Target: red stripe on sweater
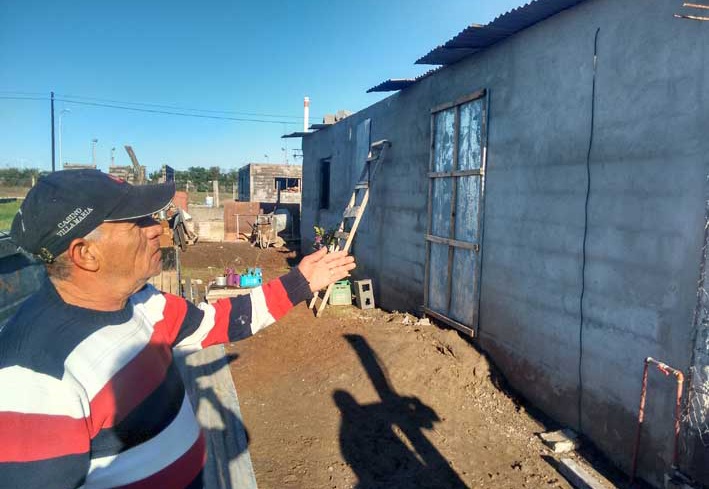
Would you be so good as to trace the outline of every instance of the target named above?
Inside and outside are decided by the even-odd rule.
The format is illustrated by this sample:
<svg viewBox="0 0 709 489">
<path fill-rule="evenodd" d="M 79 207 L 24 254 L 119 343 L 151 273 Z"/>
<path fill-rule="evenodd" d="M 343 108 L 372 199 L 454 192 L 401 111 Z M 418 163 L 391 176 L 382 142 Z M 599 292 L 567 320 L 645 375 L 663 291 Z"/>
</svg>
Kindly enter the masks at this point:
<svg viewBox="0 0 709 489">
<path fill-rule="evenodd" d="M 78 419 L 60 415 L 33 414 L 9 412 L 0 412 L 0 462 L 26 462 L 88 452 L 90 444 L 86 420 L 82 418 Z"/>
<path fill-rule="evenodd" d="M 148 477 L 139 481 L 115 488 L 113 489 L 158 489 L 163 488 L 178 489 L 182 489 L 188 486 L 197 476 L 204 466 L 206 461 L 206 454 L 204 434 L 201 432 L 199 438 L 188 451 L 174 462 L 163 469 Z"/>
<path fill-rule="evenodd" d="M 207 347 L 212 345 L 225 343 L 229 342 L 228 331 L 230 314 L 232 305 L 230 299 L 220 299 L 213 304 L 215 311 L 215 324 L 202 342 L 202 347 Z"/>
<path fill-rule="evenodd" d="M 276 321 L 287 313 L 293 306 L 288 297 L 288 295 L 280 279 L 274 279 L 265 284 L 262 289 L 269 312 Z"/>
<path fill-rule="evenodd" d="M 91 438 L 95 437 L 101 429 L 113 427 L 143 401 L 163 382 L 172 359 L 172 355 L 170 346 L 156 324 L 153 334 L 148 344 L 133 358 L 109 380 L 90 402 L 91 416 Z"/>
<path fill-rule="evenodd" d="M 166 302 L 163 312 L 163 320 L 155 324 L 154 328 L 163 332 L 167 340 L 168 344 L 172 345 L 179 332 L 187 312 L 187 302 L 182 298 L 169 294 L 162 294 L 165 298 Z"/>
</svg>

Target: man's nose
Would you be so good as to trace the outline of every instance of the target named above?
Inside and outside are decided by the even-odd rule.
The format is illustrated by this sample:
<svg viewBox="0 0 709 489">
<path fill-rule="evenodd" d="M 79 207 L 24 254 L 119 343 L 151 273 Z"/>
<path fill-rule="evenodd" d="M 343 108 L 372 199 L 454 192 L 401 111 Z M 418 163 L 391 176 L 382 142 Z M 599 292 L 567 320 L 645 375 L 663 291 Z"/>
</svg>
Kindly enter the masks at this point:
<svg viewBox="0 0 709 489">
<path fill-rule="evenodd" d="M 163 234 L 163 228 L 160 222 L 154 219 L 150 219 L 150 221 L 143 227 L 143 231 L 147 234 L 146 235 L 149 239 L 153 239 L 157 238 Z"/>
</svg>

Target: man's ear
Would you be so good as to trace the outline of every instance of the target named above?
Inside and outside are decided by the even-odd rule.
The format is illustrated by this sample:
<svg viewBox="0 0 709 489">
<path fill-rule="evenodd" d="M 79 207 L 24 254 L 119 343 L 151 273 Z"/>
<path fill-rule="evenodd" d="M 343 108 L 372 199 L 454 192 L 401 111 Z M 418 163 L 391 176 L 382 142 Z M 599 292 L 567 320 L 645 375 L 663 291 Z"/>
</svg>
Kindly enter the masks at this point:
<svg viewBox="0 0 709 489">
<path fill-rule="evenodd" d="M 99 270 L 100 260 L 100 253 L 95 243 L 82 238 L 76 238 L 70 244 L 67 253 L 68 258 L 80 269 L 91 272 L 95 272 Z"/>
</svg>

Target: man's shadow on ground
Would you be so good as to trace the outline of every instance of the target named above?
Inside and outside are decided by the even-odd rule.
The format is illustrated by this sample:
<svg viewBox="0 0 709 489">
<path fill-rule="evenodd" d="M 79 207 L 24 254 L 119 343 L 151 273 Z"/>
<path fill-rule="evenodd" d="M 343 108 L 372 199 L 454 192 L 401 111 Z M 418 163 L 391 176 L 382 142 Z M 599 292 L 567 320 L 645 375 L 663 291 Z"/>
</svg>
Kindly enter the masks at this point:
<svg viewBox="0 0 709 489">
<path fill-rule="evenodd" d="M 344 335 L 346 339 L 354 349 L 381 399 L 380 403 L 358 404 L 351 394 L 342 390 L 335 391 L 333 397 L 341 413 L 340 446 L 342 454 L 359 479 L 356 487 L 360 489 L 461 488 L 467 487 L 445 459 L 423 434 L 423 429 L 432 429 L 435 422 L 441 421 L 434 410 L 424 404 L 416 397 L 401 397 L 394 391 L 375 353 L 364 338 L 358 335 Z"/>
</svg>

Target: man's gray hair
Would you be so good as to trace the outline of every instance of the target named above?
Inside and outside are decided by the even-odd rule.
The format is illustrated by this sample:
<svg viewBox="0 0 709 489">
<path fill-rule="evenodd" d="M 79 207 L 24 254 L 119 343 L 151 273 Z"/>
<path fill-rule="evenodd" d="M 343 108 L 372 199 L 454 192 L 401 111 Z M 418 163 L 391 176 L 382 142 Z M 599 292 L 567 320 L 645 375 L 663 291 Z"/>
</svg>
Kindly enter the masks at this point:
<svg viewBox="0 0 709 489">
<path fill-rule="evenodd" d="M 52 263 L 45 263 L 47 275 L 52 279 L 57 280 L 67 280 L 70 276 L 73 265 L 67 254 L 66 250 L 54 259 Z M 91 241 L 96 241 L 100 239 L 101 235 L 102 234 L 98 227 L 82 238 Z"/>
</svg>

